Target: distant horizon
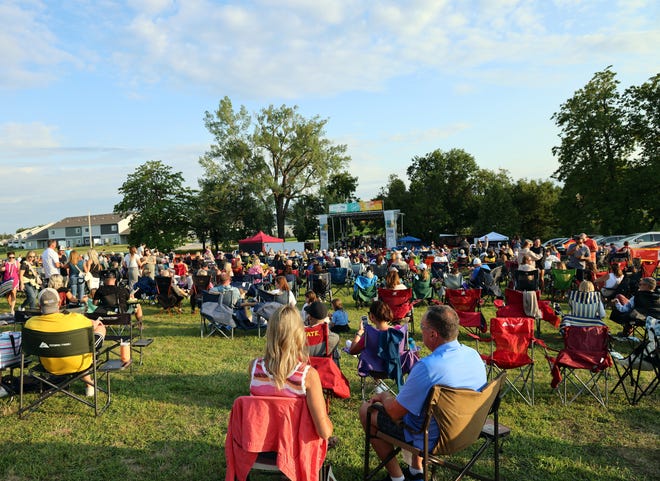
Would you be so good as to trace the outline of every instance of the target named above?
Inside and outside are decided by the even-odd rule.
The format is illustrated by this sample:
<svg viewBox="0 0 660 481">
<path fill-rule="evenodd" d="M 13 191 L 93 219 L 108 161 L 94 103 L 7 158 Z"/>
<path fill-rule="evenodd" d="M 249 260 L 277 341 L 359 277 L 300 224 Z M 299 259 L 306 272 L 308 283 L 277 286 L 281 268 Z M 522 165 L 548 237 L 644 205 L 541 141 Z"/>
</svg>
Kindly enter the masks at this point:
<svg viewBox="0 0 660 481">
<path fill-rule="evenodd" d="M 392 173 L 408 183 L 405 171 L 413 158 L 436 150 L 462 149 L 473 156 L 481 169 L 506 169 L 513 179 L 550 180 L 558 165 L 550 149 L 560 143 L 552 115 L 596 74 L 611 65 L 623 89 L 646 82 L 660 66 L 660 4 L 649 0 L 606 2 L 467 0 L 289 2 L 271 4 L 249 0 L 238 4 L 217 0 L 134 0 L 130 2 L 27 2 L 0 0 L 0 103 L 0 162 L 3 174 L 1 233 L 13 234 L 17 228 L 88 211 L 109 212 L 121 200 L 117 191 L 130 173 L 149 160 L 158 160 L 183 173 L 187 186 L 196 187 L 203 173 L 198 161 L 214 141 L 204 125 L 204 112 L 216 110 L 221 98 L 228 96 L 236 109 L 243 105 L 253 114 L 270 105 L 298 105 L 301 116 L 327 118 L 326 137 L 335 144 L 346 144 L 352 160 L 347 170 L 359 179 L 356 195 L 365 201 L 374 198 Z"/>
</svg>

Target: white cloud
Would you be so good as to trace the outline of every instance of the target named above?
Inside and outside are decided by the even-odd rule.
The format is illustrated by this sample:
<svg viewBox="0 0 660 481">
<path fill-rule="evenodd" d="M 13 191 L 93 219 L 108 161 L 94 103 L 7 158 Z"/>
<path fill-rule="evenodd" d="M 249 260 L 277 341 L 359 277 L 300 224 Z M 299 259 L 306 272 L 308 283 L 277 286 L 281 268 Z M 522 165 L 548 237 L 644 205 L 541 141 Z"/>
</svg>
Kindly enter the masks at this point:
<svg viewBox="0 0 660 481">
<path fill-rule="evenodd" d="M 56 147 L 58 144 L 54 136 L 56 128 L 37 122 L 25 124 L 10 122 L 8 123 L 0 124 L 0 147 L 5 148 L 47 148 Z"/>
</svg>

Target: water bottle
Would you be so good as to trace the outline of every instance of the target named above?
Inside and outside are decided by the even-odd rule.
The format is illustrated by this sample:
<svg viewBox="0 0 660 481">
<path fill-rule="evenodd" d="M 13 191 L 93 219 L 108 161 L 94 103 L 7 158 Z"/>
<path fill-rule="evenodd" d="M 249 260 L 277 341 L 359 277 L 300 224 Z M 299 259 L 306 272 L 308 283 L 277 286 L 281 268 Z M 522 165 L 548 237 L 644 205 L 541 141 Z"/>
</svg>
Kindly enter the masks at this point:
<svg viewBox="0 0 660 481">
<path fill-rule="evenodd" d="M 408 340 L 409 350 L 412 351 L 416 351 L 417 349 L 416 344 L 413 338 L 411 337 L 410 336 Z"/>
</svg>

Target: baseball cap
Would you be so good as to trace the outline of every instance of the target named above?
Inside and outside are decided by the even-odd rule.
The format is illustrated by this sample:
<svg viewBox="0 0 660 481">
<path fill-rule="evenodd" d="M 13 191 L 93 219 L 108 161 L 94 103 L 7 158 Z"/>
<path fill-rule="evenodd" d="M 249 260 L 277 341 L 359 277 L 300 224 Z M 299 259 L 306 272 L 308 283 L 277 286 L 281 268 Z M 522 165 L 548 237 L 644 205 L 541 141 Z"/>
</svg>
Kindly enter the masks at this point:
<svg viewBox="0 0 660 481">
<path fill-rule="evenodd" d="M 328 309 L 325 303 L 320 301 L 316 301 L 305 307 L 305 311 L 313 318 L 319 320 L 325 319 L 328 314 Z"/>
<path fill-rule="evenodd" d="M 40 309 L 42 314 L 47 314 L 54 313 L 59 311 L 59 306 L 60 300 L 58 292 L 52 288 L 45 288 L 39 295 L 39 301 Z"/>
</svg>

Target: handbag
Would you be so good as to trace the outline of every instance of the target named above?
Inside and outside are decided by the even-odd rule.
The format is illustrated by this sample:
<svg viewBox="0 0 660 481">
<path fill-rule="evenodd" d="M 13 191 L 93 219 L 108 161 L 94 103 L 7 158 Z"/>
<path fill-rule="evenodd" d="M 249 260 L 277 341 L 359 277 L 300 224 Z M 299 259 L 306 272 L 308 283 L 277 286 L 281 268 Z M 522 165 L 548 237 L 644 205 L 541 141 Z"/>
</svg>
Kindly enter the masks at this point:
<svg viewBox="0 0 660 481">
<path fill-rule="evenodd" d="M 21 352 L 21 332 L 4 332 L 0 334 L 0 369 L 4 369 L 20 362 Z"/>
</svg>

